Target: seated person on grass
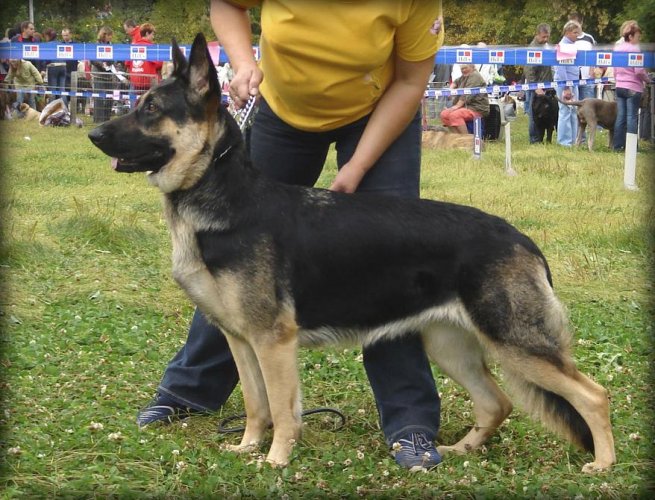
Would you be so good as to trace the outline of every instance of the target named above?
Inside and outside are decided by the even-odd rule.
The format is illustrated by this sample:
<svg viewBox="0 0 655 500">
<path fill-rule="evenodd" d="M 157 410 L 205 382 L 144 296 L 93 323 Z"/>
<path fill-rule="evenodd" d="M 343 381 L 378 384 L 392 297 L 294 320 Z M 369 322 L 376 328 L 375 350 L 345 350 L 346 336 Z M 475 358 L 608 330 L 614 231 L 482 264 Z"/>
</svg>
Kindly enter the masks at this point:
<svg viewBox="0 0 655 500">
<path fill-rule="evenodd" d="M 454 97 L 452 106 L 443 110 L 440 115 L 443 125 L 447 127 L 452 132 L 467 134 L 466 122 L 472 121 L 478 117 L 486 117 L 489 113 L 489 100 L 487 94 L 481 94 L 459 95 Z M 462 76 L 458 78 L 451 84 L 451 88 L 462 88 L 485 87 L 486 83 L 473 64 L 462 64 L 461 67 Z"/>
</svg>

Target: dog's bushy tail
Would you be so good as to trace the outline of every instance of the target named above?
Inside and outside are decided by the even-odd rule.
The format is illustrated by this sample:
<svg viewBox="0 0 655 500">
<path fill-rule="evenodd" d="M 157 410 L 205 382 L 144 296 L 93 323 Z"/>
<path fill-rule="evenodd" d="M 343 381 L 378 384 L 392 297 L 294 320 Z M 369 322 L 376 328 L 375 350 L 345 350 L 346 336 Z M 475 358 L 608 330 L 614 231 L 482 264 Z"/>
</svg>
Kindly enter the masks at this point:
<svg viewBox="0 0 655 500">
<path fill-rule="evenodd" d="M 591 430 L 582 416 L 565 398 L 534 383 L 527 380 L 522 374 L 512 370 L 506 370 L 505 373 L 509 388 L 514 400 L 535 419 L 543 423 L 546 428 L 567 439 L 584 450 L 594 453 L 594 445 Z"/>
</svg>

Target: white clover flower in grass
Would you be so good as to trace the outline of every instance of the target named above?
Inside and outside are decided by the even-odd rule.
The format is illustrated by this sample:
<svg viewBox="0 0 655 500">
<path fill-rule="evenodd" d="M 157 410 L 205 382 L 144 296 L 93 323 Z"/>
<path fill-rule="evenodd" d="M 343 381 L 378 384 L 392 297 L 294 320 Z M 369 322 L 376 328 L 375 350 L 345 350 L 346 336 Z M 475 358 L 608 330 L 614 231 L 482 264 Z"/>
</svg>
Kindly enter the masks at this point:
<svg viewBox="0 0 655 500">
<path fill-rule="evenodd" d="M 297 482 L 298 481 L 302 479 L 303 479 L 303 473 L 299 471 L 297 471 L 294 476 L 294 478 Z"/>
<path fill-rule="evenodd" d="M 9 455 L 18 455 L 22 454 L 22 451 L 19 445 L 15 447 L 10 447 L 7 451 Z"/>
<path fill-rule="evenodd" d="M 331 460 L 327 462 L 327 466 L 329 467 L 333 467 L 335 464 L 335 462 Z"/>
<path fill-rule="evenodd" d="M 382 474 L 384 477 L 388 477 L 390 474 L 391 473 L 387 470 L 384 470 L 382 473 Z"/>
<path fill-rule="evenodd" d="M 180 451 L 176 449 L 172 450 L 171 454 L 174 456 L 178 456 L 180 453 Z"/>
<path fill-rule="evenodd" d="M 176 464 L 176 468 L 179 470 L 183 470 L 186 469 L 188 465 L 183 461 L 178 461 Z"/>
<path fill-rule="evenodd" d="M 105 394 L 107 389 L 107 385 L 103 385 L 105 384 L 101 385 L 100 390 L 100 394 L 103 395 Z"/>
<path fill-rule="evenodd" d="M 629 436 L 630 440 L 637 441 L 638 441 L 642 438 L 641 437 L 639 433 L 631 433 Z"/>
<path fill-rule="evenodd" d="M 362 408 L 358 409 L 357 412 L 358 414 L 363 416 L 364 414 L 365 416 L 366 410 Z"/>
<path fill-rule="evenodd" d="M 111 441 L 119 441 L 123 440 L 123 437 L 121 432 L 120 431 L 118 432 L 111 433 L 108 435 L 108 439 Z"/>
<path fill-rule="evenodd" d="M 400 443 L 398 442 L 394 442 L 392 445 L 392 450 L 395 452 L 399 451 L 402 447 Z"/>
<path fill-rule="evenodd" d="M 103 430 L 104 427 L 102 423 L 94 422 L 93 421 L 89 424 L 88 429 L 91 431 L 98 431 Z"/>
<path fill-rule="evenodd" d="M 357 453 L 357 457 L 359 460 L 363 460 L 365 455 L 364 454 L 362 451 L 358 451 Z"/>
<path fill-rule="evenodd" d="M 464 469 L 465 468 L 468 468 L 469 466 L 469 461 L 465 461 L 463 464 Z"/>
<path fill-rule="evenodd" d="M 352 461 L 349 457 L 348 459 L 344 460 L 343 465 L 347 467 L 351 465 L 352 465 Z"/>
</svg>

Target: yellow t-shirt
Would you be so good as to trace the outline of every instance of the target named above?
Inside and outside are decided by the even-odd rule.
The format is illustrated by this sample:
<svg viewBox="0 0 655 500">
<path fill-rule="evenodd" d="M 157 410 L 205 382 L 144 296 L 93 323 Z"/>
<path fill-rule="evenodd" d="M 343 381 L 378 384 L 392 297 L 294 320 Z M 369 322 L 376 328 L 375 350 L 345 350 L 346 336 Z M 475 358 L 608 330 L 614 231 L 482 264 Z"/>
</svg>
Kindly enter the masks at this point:
<svg viewBox="0 0 655 500">
<path fill-rule="evenodd" d="M 437 35 L 433 30 L 434 23 L 441 14 L 441 0 L 229 0 L 232 4 L 246 8 L 261 4 L 262 36 L 260 40 L 261 68 L 265 76 L 259 90 L 273 110 L 282 120 L 299 129 L 310 131 L 331 130 L 355 121 L 371 112 L 393 78 L 394 53 L 406 61 L 420 61 L 435 55 L 443 40 L 443 27 Z"/>
</svg>

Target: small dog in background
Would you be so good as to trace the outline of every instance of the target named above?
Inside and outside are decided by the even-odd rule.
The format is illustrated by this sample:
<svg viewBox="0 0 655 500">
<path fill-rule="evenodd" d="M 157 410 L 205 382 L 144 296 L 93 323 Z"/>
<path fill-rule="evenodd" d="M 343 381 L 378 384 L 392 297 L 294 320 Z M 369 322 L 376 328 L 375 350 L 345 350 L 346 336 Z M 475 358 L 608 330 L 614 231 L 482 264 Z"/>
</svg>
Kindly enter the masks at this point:
<svg viewBox="0 0 655 500">
<path fill-rule="evenodd" d="M 32 108 L 26 103 L 24 102 L 19 105 L 19 110 L 23 115 L 23 119 L 29 121 L 34 121 L 38 122 L 40 117 L 40 113 Z"/>
<path fill-rule="evenodd" d="M 536 134 L 539 138 L 539 142 L 543 143 L 544 135 L 546 135 L 546 139 L 548 143 L 552 143 L 553 131 L 557 129 L 557 125 L 559 110 L 559 106 L 556 94 L 553 90 L 548 90 L 543 94 L 534 94 L 532 101 L 532 112 L 534 125 Z"/>
</svg>

